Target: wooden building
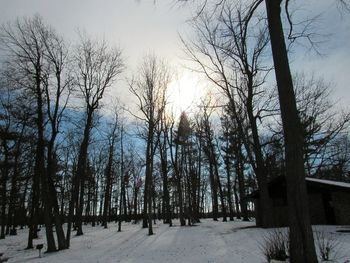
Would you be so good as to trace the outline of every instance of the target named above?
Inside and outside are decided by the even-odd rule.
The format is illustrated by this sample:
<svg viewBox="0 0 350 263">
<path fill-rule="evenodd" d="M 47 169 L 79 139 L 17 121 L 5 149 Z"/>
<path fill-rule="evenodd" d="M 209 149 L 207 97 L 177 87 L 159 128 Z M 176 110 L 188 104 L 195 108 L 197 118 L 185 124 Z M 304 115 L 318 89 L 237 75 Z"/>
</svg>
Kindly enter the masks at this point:
<svg viewBox="0 0 350 263">
<path fill-rule="evenodd" d="M 311 221 L 312 224 L 350 225 L 350 183 L 339 182 L 328 180 L 306 177 L 306 181 Z M 273 216 L 275 227 L 288 226 L 288 214 L 286 190 L 286 183 L 284 175 L 276 178 L 269 183 L 269 194 L 272 200 L 273 206 Z M 258 214 L 259 212 L 263 213 L 263 211 L 259 211 L 259 192 L 255 191 L 249 195 L 249 200 L 254 202 L 255 206 L 255 213 Z M 260 223 L 256 215 L 256 225 L 260 227 Z"/>
</svg>

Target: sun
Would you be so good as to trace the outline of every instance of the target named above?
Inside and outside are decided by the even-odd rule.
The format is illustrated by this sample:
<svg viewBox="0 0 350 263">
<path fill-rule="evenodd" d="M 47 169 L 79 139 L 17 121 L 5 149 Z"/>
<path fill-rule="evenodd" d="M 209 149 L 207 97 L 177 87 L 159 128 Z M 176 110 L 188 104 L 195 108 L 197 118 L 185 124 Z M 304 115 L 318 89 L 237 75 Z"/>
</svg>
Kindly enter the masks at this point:
<svg viewBox="0 0 350 263">
<path fill-rule="evenodd" d="M 198 105 L 202 96 L 203 92 L 203 88 L 200 84 L 199 78 L 195 74 L 187 73 L 183 74 L 172 82 L 170 84 L 168 88 L 168 95 L 167 97 L 168 101 L 168 105 L 167 110 L 175 116 L 178 117 L 184 111 L 189 114 L 193 112 Z"/>
</svg>

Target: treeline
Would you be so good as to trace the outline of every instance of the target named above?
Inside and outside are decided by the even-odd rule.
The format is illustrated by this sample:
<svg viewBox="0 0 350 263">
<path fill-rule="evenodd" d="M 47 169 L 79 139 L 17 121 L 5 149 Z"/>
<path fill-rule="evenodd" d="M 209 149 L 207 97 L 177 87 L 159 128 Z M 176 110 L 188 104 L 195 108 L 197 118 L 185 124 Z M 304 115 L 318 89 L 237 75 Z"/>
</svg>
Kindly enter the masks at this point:
<svg viewBox="0 0 350 263">
<path fill-rule="evenodd" d="M 227 6 L 225 11 L 210 17 L 203 13 L 192 23 L 197 37 L 191 42 L 183 41 L 188 57 L 192 59 L 214 88 L 220 91 L 220 99 L 210 95 L 203 97 L 195 112 L 174 116 L 168 108 L 168 90 L 173 74 L 169 66 L 155 55 L 149 55 L 144 58 L 134 76 L 128 82 L 130 93 L 136 100 L 137 112 L 129 112 L 137 122 L 137 129 L 129 123 L 133 120 L 125 118 L 126 112 L 117 100 L 109 106 L 108 114 L 102 111 L 107 93 L 121 85 L 116 82 L 126 69 L 121 49 L 112 48 L 104 41 L 94 40 L 81 33 L 78 42 L 71 46 L 38 16 L 16 20 L 1 27 L 0 38 L 2 54 L 0 84 L 1 93 L 0 98 L 1 238 L 16 231 L 19 226 L 29 228 L 27 248 L 33 248 L 33 241 L 37 236 L 39 225 L 45 225 L 48 252 L 69 248 L 72 230 L 78 235 L 83 235 L 83 224 L 101 225 L 106 228 L 112 220 L 118 221 L 120 232 L 123 221 L 142 220 L 149 234 L 153 234 L 153 220 L 160 219 L 171 226 L 174 220 L 179 220 L 181 226 L 194 224 L 205 216 L 232 220 L 236 217 L 247 221 L 252 216 L 253 204 L 248 204 L 246 195 L 256 189 L 260 191 L 260 205 L 265 213 L 257 215 L 265 228 L 274 224 L 269 212 L 272 204 L 267 192 L 268 181 L 273 177 L 285 174 L 285 145 L 275 85 L 267 80 L 272 67 L 269 58 L 269 38 L 267 26 L 262 20 L 247 21 L 246 10 Z M 329 98 L 330 85 L 315 77 L 296 74 L 294 78 L 296 97 L 303 134 L 303 158 L 306 175 L 349 182 L 349 140 L 347 132 L 350 115 L 340 113 Z"/>
</svg>

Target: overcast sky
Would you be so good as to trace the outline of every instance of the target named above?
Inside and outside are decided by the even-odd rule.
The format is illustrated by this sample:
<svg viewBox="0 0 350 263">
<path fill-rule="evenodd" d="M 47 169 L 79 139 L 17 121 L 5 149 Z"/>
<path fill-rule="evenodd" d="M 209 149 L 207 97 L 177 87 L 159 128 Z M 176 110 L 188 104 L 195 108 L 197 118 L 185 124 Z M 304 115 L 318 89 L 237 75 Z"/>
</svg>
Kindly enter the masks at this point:
<svg viewBox="0 0 350 263">
<path fill-rule="evenodd" d="M 40 14 L 48 24 L 52 25 L 57 31 L 73 42 L 77 35 L 77 29 L 86 30 L 88 34 L 99 38 L 103 37 L 111 43 L 122 47 L 128 60 L 135 60 L 149 50 L 153 50 L 161 56 L 166 56 L 172 59 L 178 50 L 179 42 L 177 36 L 178 33 L 185 24 L 185 22 L 190 16 L 186 9 L 180 9 L 174 6 L 171 1 L 160 1 L 155 5 L 153 0 L 143 0 L 139 1 L 133 0 L 9 0 L 0 0 L 1 6 L 0 10 L 1 14 L 0 19 L 1 23 L 23 16 L 30 16 L 34 14 Z"/>
<path fill-rule="evenodd" d="M 178 65 L 184 63 L 180 58 L 182 54 L 178 33 L 187 30 L 186 21 L 191 15 L 190 7 L 180 8 L 174 6 L 174 0 L 157 0 L 155 5 L 153 0 L 18 0 L 0 0 L 0 24 L 13 20 L 18 17 L 40 14 L 47 23 L 51 25 L 68 40 L 73 43 L 77 36 L 77 29 L 83 29 L 90 35 L 104 38 L 114 45 L 118 45 L 123 49 L 129 69 L 133 69 L 137 61 L 148 51 L 152 51 L 158 55 L 167 59 L 170 63 Z M 291 57 L 293 70 L 313 72 L 317 75 L 322 76 L 327 80 L 334 83 L 335 97 L 340 99 L 340 104 L 347 105 L 350 98 L 349 86 L 350 80 L 350 13 L 340 13 L 333 0 L 308 0 L 309 6 L 298 7 L 300 14 L 311 15 L 322 12 L 322 18 L 317 25 L 319 31 L 329 34 L 328 41 L 322 45 L 323 56 L 316 55 L 304 48 L 297 47 Z M 295 5 L 306 1 L 295 0 Z M 310 9 L 314 10 L 312 14 L 305 11 Z"/>
</svg>

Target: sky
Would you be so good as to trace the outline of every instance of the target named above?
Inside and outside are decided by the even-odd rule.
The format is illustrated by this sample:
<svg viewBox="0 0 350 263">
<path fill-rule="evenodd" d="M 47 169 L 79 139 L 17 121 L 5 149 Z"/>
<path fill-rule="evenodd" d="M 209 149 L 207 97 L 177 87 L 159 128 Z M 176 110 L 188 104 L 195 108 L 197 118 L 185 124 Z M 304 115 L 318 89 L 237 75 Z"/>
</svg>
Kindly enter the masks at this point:
<svg viewBox="0 0 350 263">
<path fill-rule="evenodd" d="M 310 17 L 320 15 L 314 26 L 316 33 L 323 35 L 320 39 L 319 50 L 322 54 L 316 54 L 307 48 L 301 46 L 297 47 L 291 56 L 291 68 L 295 71 L 303 71 L 312 73 L 330 83 L 332 91 L 333 99 L 338 105 L 349 109 L 350 93 L 350 12 L 343 12 L 337 4 L 337 0 L 308 0 L 308 5 L 300 8 L 300 14 L 303 18 L 306 13 Z M 293 3 L 301 2 L 302 1 L 297 0 Z M 303 10 L 309 10 L 308 12 Z"/>
<path fill-rule="evenodd" d="M 191 104 L 191 97 L 198 97 L 202 88 L 199 84 L 198 77 L 182 68 L 186 63 L 179 38 L 179 33 L 189 36 L 191 32 L 186 22 L 190 18 L 194 11 L 191 5 L 180 7 L 174 4 L 175 0 L 113 0 L 0 0 L 0 24 L 5 23 L 20 17 L 40 14 L 46 23 L 51 25 L 71 43 L 76 40 L 78 30 L 83 30 L 93 37 L 104 38 L 112 45 L 119 46 L 123 51 L 127 68 L 124 79 L 136 72 L 137 64 L 147 52 L 153 52 L 158 56 L 166 59 L 178 72 L 177 77 L 178 81 L 172 86 L 181 89 L 172 97 L 183 102 L 176 103 L 186 105 Z M 305 1 L 295 0 L 294 5 L 296 9 L 296 18 L 312 16 L 316 14 L 323 13 L 315 28 L 327 36 L 320 47 L 322 55 L 318 55 L 302 46 L 295 46 L 290 56 L 291 60 L 291 67 L 293 71 L 305 71 L 319 76 L 332 83 L 334 98 L 338 105 L 347 106 L 350 99 L 350 91 L 349 87 L 350 79 L 350 13 L 341 13 L 337 8 L 334 0 L 308 0 L 306 6 L 301 6 Z M 122 80 L 118 85 L 117 92 L 125 102 L 129 101 L 126 82 Z"/>
</svg>

